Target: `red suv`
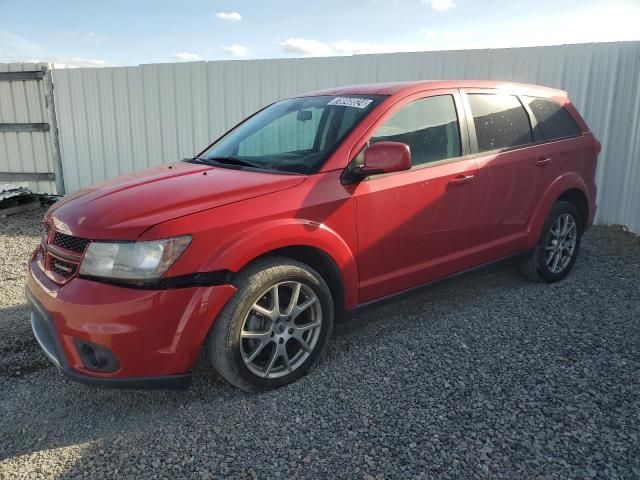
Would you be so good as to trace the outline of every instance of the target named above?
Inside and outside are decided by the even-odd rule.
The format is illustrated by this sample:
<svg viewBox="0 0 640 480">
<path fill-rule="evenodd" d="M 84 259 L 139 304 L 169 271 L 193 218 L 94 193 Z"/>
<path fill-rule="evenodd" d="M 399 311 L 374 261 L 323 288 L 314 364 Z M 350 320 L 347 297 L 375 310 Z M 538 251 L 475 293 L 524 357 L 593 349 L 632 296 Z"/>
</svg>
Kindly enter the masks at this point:
<svg viewBox="0 0 640 480">
<path fill-rule="evenodd" d="M 307 372 L 324 350 L 335 320 L 364 305 L 499 259 L 516 256 L 522 271 L 531 280 L 554 282 L 567 276 L 578 254 L 581 235 L 593 220 L 596 209 L 594 176 L 600 145 L 563 91 L 529 85 L 482 81 L 433 81 L 352 86 L 320 91 L 276 102 L 243 121 L 194 158 L 139 172 L 75 193 L 52 206 L 45 216 L 43 239 L 30 260 L 27 290 L 35 336 L 49 358 L 68 375 L 87 384 L 115 387 L 186 387 L 203 345 L 213 367 L 232 384 L 246 391 L 265 390 L 292 382 Z"/>
</svg>

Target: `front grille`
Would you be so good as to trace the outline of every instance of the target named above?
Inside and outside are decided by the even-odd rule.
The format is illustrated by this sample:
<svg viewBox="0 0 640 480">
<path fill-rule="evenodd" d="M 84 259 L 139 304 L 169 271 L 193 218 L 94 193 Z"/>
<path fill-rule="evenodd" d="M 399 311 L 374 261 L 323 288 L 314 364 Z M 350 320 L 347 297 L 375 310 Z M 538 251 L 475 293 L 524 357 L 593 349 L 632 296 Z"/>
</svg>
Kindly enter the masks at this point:
<svg viewBox="0 0 640 480">
<path fill-rule="evenodd" d="M 91 240 L 70 235 L 56 231 L 52 225 L 44 221 L 43 228 L 42 261 L 45 273 L 49 278 L 59 284 L 63 284 L 69 281 L 77 274 L 82 256 Z"/>
<path fill-rule="evenodd" d="M 50 264 L 51 270 L 55 273 L 61 276 L 66 278 L 70 277 L 75 274 L 76 268 L 75 264 L 64 261 L 57 258 L 52 258 Z"/>
<path fill-rule="evenodd" d="M 72 236 L 64 234 L 56 231 L 53 240 L 51 243 L 62 248 L 75 252 L 79 253 L 83 253 L 87 246 L 90 241 L 86 239 Z"/>
</svg>

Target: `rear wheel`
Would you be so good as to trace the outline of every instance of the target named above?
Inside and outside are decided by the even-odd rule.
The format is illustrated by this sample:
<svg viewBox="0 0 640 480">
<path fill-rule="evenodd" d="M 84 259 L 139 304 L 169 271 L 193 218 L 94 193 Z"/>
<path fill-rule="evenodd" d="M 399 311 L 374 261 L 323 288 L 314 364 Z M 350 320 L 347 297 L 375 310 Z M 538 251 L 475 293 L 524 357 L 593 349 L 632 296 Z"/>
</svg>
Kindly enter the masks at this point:
<svg viewBox="0 0 640 480">
<path fill-rule="evenodd" d="M 552 208 L 544 224 L 540 238 L 532 254 L 520 263 L 520 270 L 525 277 L 533 281 L 543 281 L 551 283 L 561 280 L 569 274 L 577 257 L 583 228 L 580 215 L 576 207 L 571 203 L 564 201 L 559 201 Z"/>
<path fill-rule="evenodd" d="M 208 356 L 214 368 L 230 383 L 246 391 L 260 391 L 275 388 L 293 382 L 305 374 L 323 352 L 332 329 L 334 312 L 331 294 L 323 278 L 309 266 L 290 259 L 273 257 L 256 262 L 240 274 L 234 283 L 238 291 L 217 318 L 207 340 Z"/>
</svg>

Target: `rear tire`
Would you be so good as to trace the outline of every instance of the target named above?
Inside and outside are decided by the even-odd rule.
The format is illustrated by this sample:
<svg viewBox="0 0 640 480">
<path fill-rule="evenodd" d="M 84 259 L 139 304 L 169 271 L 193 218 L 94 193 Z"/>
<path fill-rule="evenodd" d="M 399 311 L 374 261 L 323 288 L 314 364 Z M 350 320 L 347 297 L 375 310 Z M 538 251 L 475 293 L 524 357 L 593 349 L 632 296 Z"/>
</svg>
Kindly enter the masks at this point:
<svg viewBox="0 0 640 480">
<path fill-rule="evenodd" d="M 572 203 L 564 201 L 558 201 L 552 208 L 543 226 L 540 238 L 532 254 L 519 264 L 519 269 L 524 276 L 531 281 L 553 283 L 564 279 L 572 269 L 578 255 L 583 227 L 578 209 Z"/>
<path fill-rule="evenodd" d="M 323 278 L 312 268 L 300 262 L 282 257 L 269 257 L 255 262 L 238 274 L 233 283 L 238 290 L 218 316 L 206 340 L 207 355 L 213 367 L 223 378 L 236 387 L 249 392 L 270 390 L 290 383 L 305 375 L 323 353 L 332 330 L 334 315 L 331 292 Z"/>
</svg>

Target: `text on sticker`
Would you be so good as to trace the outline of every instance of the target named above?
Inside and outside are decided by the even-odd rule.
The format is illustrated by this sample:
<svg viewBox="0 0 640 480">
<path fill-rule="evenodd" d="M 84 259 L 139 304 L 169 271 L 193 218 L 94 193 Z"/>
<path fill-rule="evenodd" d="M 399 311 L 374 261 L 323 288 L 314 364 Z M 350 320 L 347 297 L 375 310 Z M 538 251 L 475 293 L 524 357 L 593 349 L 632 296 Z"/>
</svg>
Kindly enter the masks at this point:
<svg viewBox="0 0 640 480">
<path fill-rule="evenodd" d="M 358 108 L 363 109 L 367 107 L 373 100 L 369 99 L 349 97 L 336 97 L 327 104 L 329 105 L 344 106 Z"/>
</svg>

